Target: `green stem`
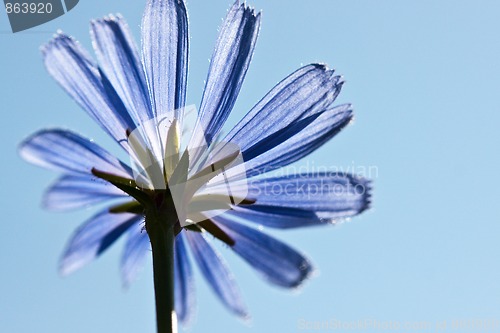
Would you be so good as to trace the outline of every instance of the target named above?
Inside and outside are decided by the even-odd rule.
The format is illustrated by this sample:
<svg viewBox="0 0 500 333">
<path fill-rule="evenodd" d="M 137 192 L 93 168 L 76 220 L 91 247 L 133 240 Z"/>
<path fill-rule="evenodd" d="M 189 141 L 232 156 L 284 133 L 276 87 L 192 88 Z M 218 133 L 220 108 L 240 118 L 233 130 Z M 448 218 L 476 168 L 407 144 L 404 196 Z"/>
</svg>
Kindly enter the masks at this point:
<svg viewBox="0 0 500 333">
<path fill-rule="evenodd" d="M 154 283 L 156 308 L 157 333 L 177 333 L 177 322 L 174 304 L 174 243 L 175 235 L 173 227 L 177 219 L 176 214 L 170 214 L 161 208 L 147 210 L 145 215 L 146 219 L 146 228 L 151 242 L 153 261 Z"/>
</svg>

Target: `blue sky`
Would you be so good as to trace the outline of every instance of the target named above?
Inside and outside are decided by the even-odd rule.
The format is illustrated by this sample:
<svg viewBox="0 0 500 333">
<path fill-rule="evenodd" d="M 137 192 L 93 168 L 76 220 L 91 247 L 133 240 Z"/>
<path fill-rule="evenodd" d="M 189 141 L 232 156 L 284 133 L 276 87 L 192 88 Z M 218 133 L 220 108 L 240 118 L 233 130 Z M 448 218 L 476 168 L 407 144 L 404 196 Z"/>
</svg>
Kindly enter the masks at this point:
<svg viewBox="0 0 500 333">
<path fill-rule="evenodd" d="M 356 122 L 298 166 L 306 163 L 336 167 L 371 167 L 374 180 L 374 209 L 351 221 L 336 227 L 271 233 L 309 255 L 319 272 L 298 291 L 290 292 L 270 287 L 232 253 L 222 248 L 237 278 L 253 318 L 245 323 L 231 316 L 214 297 L 201 277 L 197 275 L 198 315 L 189 332 L 300 332 L 301 323 L 333 320 L 431 324 L 434 332 L 436 323 L 446 323 L 450 332 L 453 320 L 500 320 L 500 258 L 498 206 L 500 122 L 500 4 L 496 1 L 378 1 L 358 0 L 272 1 L 256 0 L 248 2 L 263 12 L 263 24 L 254 59 L 229 124 L 233 124 L 278 81 L 303 64 L 323 61 L 345 76 L 346 83 L 338 101 L 354 103 Z M 138 39 L 144 1 L 83 1 L 66 15 L 26 33 L 10 34 L 5 12 L 0 10 L 0 94 L 3 119 L 2 141 L 0 251 L 2 267 L 0 281 L 0 332 L 154 332 L 154 302 L 151 267 L 148 263 L 139 280 L 124 292 L 118 272 L 121 241 L 95 262 L 71 276 L 62 279 L 57 272 L 57 260 L 70 234 L 92 211 L 59 214 L 43 211 L 39 204 L 43 191 L 57 175 L 22 162 L 15 149 L 20 140 L 41 127 L 72 128 L 115 151 L 119 150 L 45 72 L 38 49 L 58 28 L 72 35 L 90 50 L 89 19 L 122 12 Z M 188 103 L 198 105 L 217 30 L 231 2 L 190 0 L 187 4 L 190 16 L 191 40 Z"/>
</svg>

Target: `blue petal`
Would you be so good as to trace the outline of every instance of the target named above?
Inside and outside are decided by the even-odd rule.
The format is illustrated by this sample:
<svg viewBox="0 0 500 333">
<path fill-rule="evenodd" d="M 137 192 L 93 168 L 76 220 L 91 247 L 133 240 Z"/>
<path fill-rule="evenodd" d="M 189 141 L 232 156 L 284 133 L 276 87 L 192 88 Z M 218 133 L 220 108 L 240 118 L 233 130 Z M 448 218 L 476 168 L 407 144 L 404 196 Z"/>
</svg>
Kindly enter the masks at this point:
<svg viewBox="0 0 500 333">
<path fill-rule="evenodd" d="M 293 288 L 298 286 L 309 276 L 312 271 L 312 267 L 309 261 L 305 257 L 289 246 L 269 236 L 262 232 L 233 221 L 230 215 L 222 214 L 213 219 L 219 224 L 219 226 L 236 242 L 231 248 L 267 279 L 270 283 L 287 288 Z"/>
<path fill-rule="evenodd" d="M 128 213 L 114 214 L 110 214 L 107 209 L 94 216 L 78 228 L 70 240 L 65 250 L 60 263 L 60 272 L 64 275 L 71 273 L 92 261 L 101 254 L 122 235 L 125 231 L 144 217 Z"/>
<path fill-rule="evenodd" d="M 142 53 L 144 66 L 154 113 L 157 116 L 172 112 L 184 106 L 186 91 L 188 56 L 188 26 L 186 10 L 183 0 L 148 0 L 142 22 Z"/>
<path fill-rule="evenodd" d="M 109 80 L 114 89 L 126 108 L 131 113 L 138 124 L 142 123 L 153 118 L 149 96 L 144 73 L 137 48 L 126 23 L 121 17 L 111 16 L 107 18 L 91 21 L 91 35 L 95 51 L 102 70 Z"/>
<path fill-rule="evenodd" d="M 243 303 L 238 289 L 233 276 L 227 267 L 227 265 L 220 255 L 207 241 L 201 233 L 186 230 L 187 239 L 193 254 L 193 256 L 206 280 L 223 303 L 227 307 L 236 314 L 243 317 L 247 316 L 246 308 Z"/>
<path fill-rule="evenodd" d="M 230 10 L 221 28 L 211 61 L 199 112 L 201 125 L 204 131 L 206 140 L 209 145 L 213 138 L 217 135 L 230 113 L 240 90 L 252 57 L 260 25 L 260 13 L 256 15 L 254 10 L 237 1 Z"/>
<path fill-rule="evenodd" d="M 260 205 L 256 203 L 248 206 L 235 206 L 232 210 L 225 212 L 232 219 L 241 222 L 247 222 L 273 228 L 284 229 L 322 225 L 326 224 L 328 221 L 317 216 L 316 212 L 289 207 L 270 206 Z"/>
<path fill-rule="evenodd" d="M 66 211 L 75 209 L 84 208 L 94 205 L 103 203 L 113 199 L 124 198 L 128 198 L 129 196 L 108 182 L 95 177 L 78 175 L 64 175 L 55 182 L 45 193 L 43 200 L 43 207 L 50 210 L 57 211 Z"/>
<path fill-rule="evenodd" d="M 219 175 L 213 178 L 210 184 L 210 190 L 214 190 L 221 185 L 225 188 L 228 177 L 232 184 L 246 177 L 250 178 L 256 176 L 269 172 L 292 163 L 308 155 L 321 146 L 342 130 L 352 119 L 351 105 L 342 105 L 331 109 L 324 110 L 300 120 L 294 121 L 286 127 L 275 132 L 264 139 L 249 147 L 242 151 L 244 163 L 244 167 L 236 164 L 224 174 Z"/>
<path fill-rule="evenodd" d="M 256 198 L 258 205 L 282 207 L 313 211 L 320 214 L 320 218 L 337 219 L 350 217 L 360 213 L 369 207 L 371 196 L 371 188 L 368 180 L 345 173 L 338 173 L 319 172 L 315 173 L 294 174 L 287 176 L 273 177 L 261 179 L 249 180 L 249 196 Z"/>
<path fill-rule="evenodd" d="M 233 206 L 232 210 L 224 212 L 234 220 L 255 223 L 275 228 L 289 228 L 304 227 L 339 222 L 337 221 L 357 215 L 370 207 L 371 199 L 371 184 L 369 180 L 346 173 L 326 172 L 314 172 L 275 177 L 258 177 L 233 181 L 229 182 L 233 193 L 244 193 L 248 199 L 257 200 L 253 205 L 247 205 Z M 218 184 L 209 186 L 196 194 L 197 196 L 211 194 L 225 195 L 227 191 L 227 183 L 221 180 Z"/>
<path fill-rule="evenodd" d="M 262 150 L 258 145 L 248 150 L 251 153 L 248 158 L 245 155 L 245 151 L 242 152 L 245 162 L 246 173 L 248 177 L 265 173 L 290 164 L 308 155 L 328 141 L 342 130 L 352 119 L 351 105 L 342 105 L 322 112 L 316 116 L 311 116 L 297 123 L 292 124 L 282 133 L 278 133 L 278 138 L 270 138 L 268 143 L 263 143 Z M 309 124 L 302 129 L 302 122 L 308 122 L 312 120 Z M 280 139 L 286 139 L 282 142 L 279 142 Z"/>
<path fill-rule="evenodd" d="M 110 83 L 112 89 L 136 122 L 141 125 L 135 135 L 140 134 L 140 138 L 155 155 L 161 161 L 163 149 L 156 121 L 150 122 L 154 117 L 151 107 L 150 97 L 144 73 L 137 48 L 126 23 L 121 17 L 112 16 L 99 20 L 91 21 L 91 35 L 96 53 L 102 69 Z"/>
<path fill-rule="evenodd" d="M 278 84 L 259 102 L 247 114 L 227 135 L 223 141 L 238 144 L 243 152 L 263 140 L 268 136 L 282 130 L 294 122 L 324 110 L 331 105 L 340 91 L 342 84 L 339 76 L 335 76 L 333 70 L 328 70 L 325 65 L 312 64 L 299 69 Z"/>
<path fill-rule="evenodd" d="M 191 267 L 188 256 L 184 238 L 184 232 L 182 232 L 176 236 L 175 241 L 175 298 L 175 308 L 179 319 L 182 323 L 187 324 L 191 318 L 194 311 L 195 303 L 194 281 L 192 268 Z"/>
<path fill-rule="evenodd" d="M 100 72 L 86 51 L 75 41 L 72 38 L 62 34 L 61 33 L 42 48 L 42 52 L 46 68 L 51 75 L 63 88 L 107 133 L 128 150 L 128 144 L 126 134 L 126 129 L 133 129 L 135 126 L 134 122 L 123 106 L 120 101 L 115 98 L 109 88 L 104 84 L 107 80 Z"/>
<path fill-rule="evenodd" d="M 121 259 L 121 274 L 124 286 L 127 287 L 136 279 L 138 274 L 142 268 L 147 255 L 151 250 L 149 238 L 147 233 L 144 229 L 144 219 L 140 219 L 132 226 L 131 226 L 127 232 L 127 237 L 125 247 Z"/>
<path fill-rule="evenodd" d="M 315 120 L 323 113 L 317 113 L 306 118 L 293 122 L 288 126 L 277 131 L 265 137 L 253 145 L 245 149 L 242 153 L 245 161 L 250 160 L 268 151 L 289 139 L 291 137 L 299 133 L 304 130 Z"/>
<path fill-rule="evenodd" d="M 20 148 L 20 155 L 27 161 L 36 165 L 70 174 L 79 174 L 90 175 L 92 168 L 124 177 L 132 177 L 132 172 L 130 168 L 92 141 L 70 131 L 55 129 L 50 130 L 42 130 L 36 133 L 21 143 Z"/>
</svg>

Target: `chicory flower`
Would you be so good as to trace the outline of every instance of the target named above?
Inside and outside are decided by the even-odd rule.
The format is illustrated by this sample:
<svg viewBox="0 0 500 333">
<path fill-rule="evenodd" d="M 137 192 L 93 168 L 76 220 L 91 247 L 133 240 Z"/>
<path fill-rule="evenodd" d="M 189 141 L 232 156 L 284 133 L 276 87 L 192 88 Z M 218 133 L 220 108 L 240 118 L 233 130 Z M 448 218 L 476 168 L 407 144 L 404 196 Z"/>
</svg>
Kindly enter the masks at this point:
<svg viewBox="0 0 500 333">
<path fill-rule="evenodd" d="M 231 272 L 220 254 L 211 244 L 214 238 L 225 243 L 270 283 L 285 288 L 293 288 L 302 284 L 312 271 L 311 263 L 303 254 L 265 233 L 259 226 L 282 229 L 334 224 L 367 210 L 370 202 L 369 181 L 351 174 L 320 172 L 273 176 L 273 171 L 299 160 L 326 143 L 352 120 L 351 105 L 332 106 L 343 85 L 341 77 L 321 63 L 302 67 L 284 79 L 256 104 L 238 124 L 223 137 L 221 130 L 235 103 L 251 60 L 259 31 L 261 16 L 244 4 L 234 3 L 219 32 L 194 128 L 188 128 L 186 98 L 188 59 L 188 20 L 183 0 L 149 0 L 143 17 L 142 28 L 142 49 L 137 48 L 123 17 L 111 16 L 91 22 L 91 36 L 98 63 L 73 38 L 59 32 L 41 51 L 48 71 L 62 87 L 130 156 L 132 167 L 127 165 L 92 141 L 68 130 L 50 129 L 37 132 L 21 144 L 20 153 L 27 161 L 62 173 L 61 177 L 46 191 L 43 203 L 50 210 L 63 211 L 107 203 L 106 207 L 78 228 L 67 245 L 60 263 L 61 273 L 68 274 L 91 262 L 122 236 L 127 237 L 121 263 L 122 280 L 127 285 L 135 278 L 147 255 L 152 252 L 155 269 L 155 287 L 165 291 L 157 291 L 157 307 L 174 307 L 181 322 L 188 322 L 194 305 L 193 272 L 188 252 L 217 296 L 229 310 L 243 318 L 248 313 Z M 157 277 L 169 280 L 169 286 L 160 286 Z"/>
</svg>

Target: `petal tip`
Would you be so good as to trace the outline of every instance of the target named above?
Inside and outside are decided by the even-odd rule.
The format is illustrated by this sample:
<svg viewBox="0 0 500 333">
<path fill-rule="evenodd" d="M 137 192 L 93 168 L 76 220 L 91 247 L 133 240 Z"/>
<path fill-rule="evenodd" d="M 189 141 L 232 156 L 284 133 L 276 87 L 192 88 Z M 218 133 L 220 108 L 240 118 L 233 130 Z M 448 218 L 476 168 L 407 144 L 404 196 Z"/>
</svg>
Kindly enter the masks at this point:
<svg viewBox="0 0 500 333">
<path fill-rule="evenodd" d="M 74 263 L 70 262 L 67 261 L 65 257 L 63 257 L 59 263 L 58 272 L 61 277 L 65 277 L 71 274 L 77 270 L 78 268 Z"/>
<path fill-rule="evenodd" d="M 294 289 L 300 289 L 307 280 L 314 276 L 315 269 L 314 268 L 310 261 L 306 258 L 304 258 L 304 260 L 301 264 L 299 268 L 300 274 L 296 281 L 290 284 L 289 288 Z"/>
<path fill-rule="evenodd" d="M 71 38 L 62 31 L 63 30 L 58 29 L 52 36 L 50 40 L 40 46 L 40 50 L 43 56 L 45 56 L 50 50 L 53 47 L 61 40 L 67 38 Z"/>
</svg>

